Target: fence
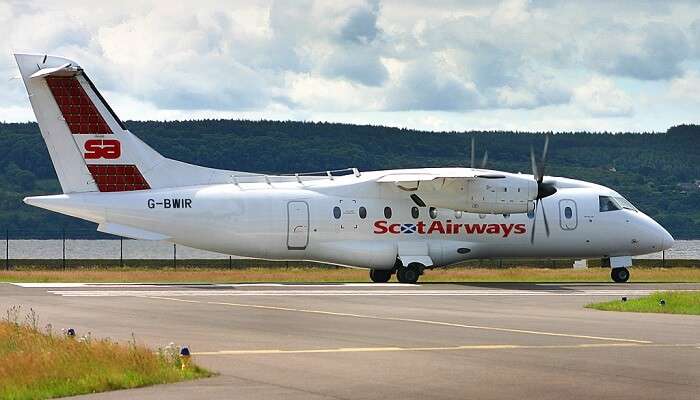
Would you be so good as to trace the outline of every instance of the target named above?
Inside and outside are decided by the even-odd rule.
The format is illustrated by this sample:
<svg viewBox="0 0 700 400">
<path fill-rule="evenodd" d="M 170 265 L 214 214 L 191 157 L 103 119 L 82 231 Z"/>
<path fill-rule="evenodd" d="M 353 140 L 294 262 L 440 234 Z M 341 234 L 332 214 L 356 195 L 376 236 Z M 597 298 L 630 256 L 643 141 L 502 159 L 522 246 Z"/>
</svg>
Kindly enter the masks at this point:
<svg viewBox="0 0 700 400">
<path fill-rule="evenodd" d="M 244 258 L 200 250 L 165 242 L 135 240 L 106 235 L 113 239 L 94 239 L 95 231 L 91 229 L 63 229 L 56 231 L 33 232 L 38 237 L 59 237 L 59 239 L 26 239 L 31 232 L 27 230 L 19 231 L 6 230 L 0 249 L 4 255 L 4 269 L 18 267 L 66 268 L 87 267 L 131 267 L 180 268 L 184 267 L 227 268 L 266 267 L 301 267 L 318 266 L 323 264 L 304 262 L 270 261 Z M 569 268 L 573 266 L 574 259 L 542 260 L 522 260 L 493 259 L 489 260 L 470 260 L 457 265 L 461 266 L 499 268 L 519 266 L 532 267 Z M 635 259 L 635 265 L 672 266 L 695 266 L 700 264 L 696 260 L 699 241 L 690 241 L 688 247 L 691 251 L 670 251 L 670 257 L 663 253 L 655 260 Z M 594 260 L 589 262 L 589 266 L 598 266 L 600 261 Z"/>
</svg>

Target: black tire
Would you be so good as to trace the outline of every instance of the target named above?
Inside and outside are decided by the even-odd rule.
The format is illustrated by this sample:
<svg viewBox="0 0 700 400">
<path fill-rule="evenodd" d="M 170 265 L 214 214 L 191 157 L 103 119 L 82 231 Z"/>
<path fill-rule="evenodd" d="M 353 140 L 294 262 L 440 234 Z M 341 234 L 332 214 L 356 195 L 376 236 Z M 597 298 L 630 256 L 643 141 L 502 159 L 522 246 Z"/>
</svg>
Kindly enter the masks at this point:
<svg viewBox="0 0 700 400">
<path fill-rule="evenodd" d="M 630 273 L 628 269 L 623 267 L 621 268 L 613 268 L 611 271 L 611 277 L 614 282 L 619 283 L 623 283 L 628 281 L 630 277 Z"/>
<path fill-rule="evenodd" d="M 381 270 L 371 269 L 370 272 L 370 278 L 373 282 L 378 283 L 384 283 L 388 282 L 391 278 L 392 274 L 392 270 Z"/>
<path fill-rule="evenodd" d="M 399 267 L 397 271 L 397 278 L 401 283 L 416 284 L 422 272 L 422 265 L 417 263 L 412 263 L 405 267 Z"/>
</svg>

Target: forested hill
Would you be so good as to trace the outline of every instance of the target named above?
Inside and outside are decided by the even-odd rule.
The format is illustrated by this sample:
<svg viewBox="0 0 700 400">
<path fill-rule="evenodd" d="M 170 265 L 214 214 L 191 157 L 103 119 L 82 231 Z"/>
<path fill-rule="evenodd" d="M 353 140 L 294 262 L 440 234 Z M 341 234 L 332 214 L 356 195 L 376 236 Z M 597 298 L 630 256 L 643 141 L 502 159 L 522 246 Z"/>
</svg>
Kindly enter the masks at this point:
<svg viewBox="0 0 700 400">
<path fill-rule="evenodd" d="M 488 168 L 517 172 L 530 172 L 529 153 L 531 144 L 540 152 L 544 137 L 539 133 L 511 132 L 461 132 L 435 133 L 375 126 L 278 121 L 201 120 L 172 122 L 127 121 L 129 129 L 154 148 L 169 157 L 210 167 L 272 173 L 285 173 L 356 167 L 362 170 L 416 167 L 467 166 L 470 137 L 476 137 L 478 159 L 488 150 Z M 677 238 L 700 238 L 700 150 L 700 125 L 681 125 L 660 133 L 554 133 L 550 141 L 547 174 L 593 181 L 616 189 L 641 209 L 664 225 Z M 24 196 L 60 193 L 60 187 L 36 123 L 0 123 L 0 229 L 22 234 L 26 237 L 58 237 L 64 226 L 70 234 L 80 228 L 95 228 L 90 224 L 24 205 L 21 200 Z"/>
</svg>

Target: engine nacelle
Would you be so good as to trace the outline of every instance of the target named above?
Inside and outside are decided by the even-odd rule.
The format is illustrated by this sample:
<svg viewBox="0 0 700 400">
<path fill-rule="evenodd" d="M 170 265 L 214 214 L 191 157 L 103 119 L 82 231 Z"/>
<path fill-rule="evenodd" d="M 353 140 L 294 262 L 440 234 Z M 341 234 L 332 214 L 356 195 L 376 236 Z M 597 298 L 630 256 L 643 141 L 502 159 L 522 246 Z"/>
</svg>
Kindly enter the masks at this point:
<svg viewBox="0 0 700 400">
<path fill-rule="evenodd" d="M 537 196 L 537 182 L 530 176 L 507 175 L 505 176 L 496 176 L 480 177 L 469 179 L 454 179 L 445 181 L 441 186 L 421 187 L 417 194 L 428 206 L 444 208 L 473 213 L 490 214 L 526 213 L 534 210 L 534 201 Z"/>
</svg>

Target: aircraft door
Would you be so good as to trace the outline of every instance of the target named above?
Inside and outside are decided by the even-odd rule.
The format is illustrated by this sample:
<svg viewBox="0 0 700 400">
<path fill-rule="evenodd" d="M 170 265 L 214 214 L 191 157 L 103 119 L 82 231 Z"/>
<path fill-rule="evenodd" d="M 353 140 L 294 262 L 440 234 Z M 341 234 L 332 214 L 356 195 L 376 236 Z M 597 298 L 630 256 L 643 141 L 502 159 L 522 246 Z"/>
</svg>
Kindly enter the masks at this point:
<svg viewBox="0 0 700 400">
<path fill-rule="evenodd" d="M 306 248 L 308 244 L 309 234 L 309 205 L 304 201 L 290 201 L 288 204 L 288 225 L 287 246 L 289 250 L 302 250 Z"/>
<path fill-rule="evenodd" d="M 564 199 L 559 201 L 560 221 L 560 225 L 563 230 L 574 230 L 577 226 L 577 208 L 576 203 L 572 200 L 568 199 Z"/>
</svg>

